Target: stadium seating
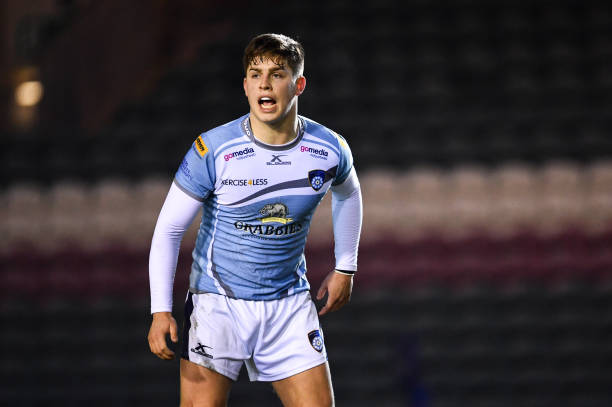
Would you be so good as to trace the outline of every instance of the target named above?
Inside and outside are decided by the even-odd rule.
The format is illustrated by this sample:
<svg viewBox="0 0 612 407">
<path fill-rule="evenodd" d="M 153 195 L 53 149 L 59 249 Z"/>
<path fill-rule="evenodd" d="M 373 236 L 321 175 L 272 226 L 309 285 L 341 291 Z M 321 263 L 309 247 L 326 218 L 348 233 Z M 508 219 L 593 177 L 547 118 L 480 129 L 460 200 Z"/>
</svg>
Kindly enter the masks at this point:
<svg viewBox="0 0 612 407">
<path fill-rule="evenodd" d="M 538 163 L 557 158 L 584 161 L 611 157 L 612 143 L 607 136 L 611 121 L 606 109 L 610 101 L 609 58 L 609 14 L 603 3 L 594 2 L 579 6 L 570 1 L 555 5 L 553 12 L 545 0 L 530 5 L 504 4 L 494 7 L 478 2 L 388 3 L 364 2 L 358 11 L 341 11 L 342 4 L 326 4 L 316 11 L 317 25 L 297 24 L 288 18 L 294 8 L 304 9 L 295 2 L 277 10 L 279 24 L 275 29 L 302 37 L 310 54 L 305 69 L 311 81 L 301 104 L 302 113 L 334 128 L 349 139 L 361 169 L 380 167 L 409 168 L 424 164 L 447 166 L 465 162 L 494 166 L 510 161 Z M 204 45 L 191 65 L 181 65 L 168 72 L 146 99 L 124 105 L 112 122 L 92 140 L 81 140 L 74 135 L 35 141 L 39 150 L 47 154 L 32 167 L 24 165 L 33 139 L 10 133 L 3 147 L 3 184 L 21 180 L 44 181 L 76 177 L 85 180 L 105 178 L 108 174 L 139 178 L 153 174 L 165 176 L 174 169 L 189 142 L 200 132 L 231 119 L 247 109 L 241 89 L 240 57 L 244 39 L 262 28 L 256 18 L 224 38 Z M 398 146 L 387 149 L 378 137 Z M 247 8 L 251 16 L 259 16 L 257 8 Z M 355 31 L 366 21 L 367 30 Z M 318 35 L 320 28 L 326 31 L 324 38 Z"/>
<path fill-rule="evenodd" d="M 528 2 L 446 1 L 333 0 L 318 4 L 289 0 L 270 9 L 248 4 L 225 11 L 229 29 L 204 42 L 192 58 L 172 66 L 141 100 L 126 101 L 98 131 L 85 137 L 69 122 L 65 131 L 6 132 L 0 139 L 0 322 L 0 404 L 23 406 L 56 405 L 166 406 L 178 403 L 177 362 L 162 363 L 148 352 L 148 248 L 157 215 L 182 156 L 199 133 L 247 112 L 240 60 L 245 41 L 255 33 L 272 30 L 296 36 L 306 45 L 308 89 L 300 101 L 300 113 L 336 130 L 349 140 L 360 176 L 365 216 L 354 294 L 349 306 L 322 319 L 338 406 L 553 406 L 600 407 L 612 405 L 612 283 L 612 78 L 612 13 L 606 1 L 536 1 Z M 314 217 L 307 245 L 308 277 L 315 289 L 333 266 L 329 196 Z M 244 371 L 231 393 L 229 405 L 281 405 L 267 384 L 249 384 Z M 175 301 L 179 321 L 198 220 L 184 238 L 176 278 Z"/>
</svg>

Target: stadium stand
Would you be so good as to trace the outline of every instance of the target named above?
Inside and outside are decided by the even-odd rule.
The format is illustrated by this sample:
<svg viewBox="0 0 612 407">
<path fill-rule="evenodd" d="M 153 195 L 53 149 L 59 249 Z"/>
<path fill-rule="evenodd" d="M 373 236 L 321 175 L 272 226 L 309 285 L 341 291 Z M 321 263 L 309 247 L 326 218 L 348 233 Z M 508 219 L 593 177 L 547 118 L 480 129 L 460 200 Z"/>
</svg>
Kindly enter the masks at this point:
<svg viewBox="0 0 612 407">
<path fill-rule="evenodd" d="M 0 322 L 0 404 L 27 406 L 49 405 L 162 406 L 177 404 L 177 363 L 162 363 L 149 353 L 145 340 L 148 327 L 148 247 L 156 218 L 175 170 L 188 146 L 200 132 L 236 117 L 247 109 L 242 92 L 240 58 L 245 41 L 254 33 L 276 31 L 299 37 L 307 49 L 308 90 L 299 102 L 301 113 L 331 127 L 348 137 L 360 175 L 366 212 L 353 300 L 346 308 L 323 319 L 338 406 L 612 406 L 609 380 L 612 375 L 612 120 L 612 7 L 605 1 L 488 2 L 483 0 L 429 1 L 330 1 L 319 4 L 288 0 L 270 12 L 244 2 L 234 10 L 217 6 L 219 34 L 201 42 L 191 57 L 166 67 L 143 98 L 123 103 L 97 131 L 84 136 L 71 124 L 53 123 L 26 133 L 7 131 L 0 139 L 0 234 Z M 307 249 L 309 279 L 315 288 L 332 265 L 330 208 L 328 196 L 314 219 Z M 243 374 L 232 390 L 230 405 L 281 405 L 267 384 L 249 384 Z M 185 237 L 176 278 L 176 315 L 180 315 L 197 221 Z M 44 103 L 57 102 L 52 91 Z"/>
</svg>

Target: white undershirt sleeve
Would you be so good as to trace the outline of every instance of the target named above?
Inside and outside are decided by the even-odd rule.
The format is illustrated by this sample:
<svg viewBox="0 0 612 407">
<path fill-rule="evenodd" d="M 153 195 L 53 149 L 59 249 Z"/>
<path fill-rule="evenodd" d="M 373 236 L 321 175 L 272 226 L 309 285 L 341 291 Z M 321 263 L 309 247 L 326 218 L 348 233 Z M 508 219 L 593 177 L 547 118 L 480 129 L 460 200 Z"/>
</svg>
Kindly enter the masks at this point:
<svg viewBox="0 0 612 407">
<path fill-rule="evenodd" d="M 332 186 L 332 214 L 335 248 L 336 269 L 345 272 L 351 273 L 357 271 L 357 255 L 362 222 L 362 200 L 359 182 L 354 167 L 345 181 L 341 184 L 336 186 Z"/>
<path fill-rule="evenodd" d="M 151 300 L 151 313 L 172 311 L 172 299 L 174 279 L 181 242 L 183 236 L 201 207 L 202 203 L 183 192 L 174 182 L 171 186 L 158 218 L 152 240 L 149 261 L 149 273 Z"/>
</svg>

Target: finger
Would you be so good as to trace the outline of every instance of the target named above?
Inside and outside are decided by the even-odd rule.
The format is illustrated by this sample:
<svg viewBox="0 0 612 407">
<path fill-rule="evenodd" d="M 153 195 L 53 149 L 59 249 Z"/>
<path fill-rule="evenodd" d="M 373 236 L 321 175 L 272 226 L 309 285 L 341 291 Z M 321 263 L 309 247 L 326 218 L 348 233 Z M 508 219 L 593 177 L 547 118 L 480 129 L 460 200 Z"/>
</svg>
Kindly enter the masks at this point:
<svg viewBox="0 0 612 407">
<path fill-rule="evenodd" d="M 173 359 L 175 353 L 167 347 L 164 347 L 161 352 L 161 358 L 167 360 Z"/>
<path fill-rule="evenodd" d="M 153 353 L 157 355 L 161 349 L 162 348 L 158 345 L 158 341 L 157 339 L 154 335 L 150 333 L 148 339 L 150 350 Z"/>
<path fill-rule="evenodd" d="M 163 353 L 158 353 L 160 354 L 156 354 L 157 357 L 163 360 L 170 360 L 173 358 Z"/>
<path fill-rule="evenodd" d="M 333 310 L 333 307 L 336 301 L 333 299 L 328 297 L 328 299 L 324 307 L 319 311 L 319 315 L 323 315 Z"/>
<path fill-rule="evenodd" d="M 325 315 L 328 311 L 329 313 L 329 308 L 327 305 L 321 309 L 318 314 L 320 316 Z"/>
<path fill-rule="evenodd" d="M 151 350 L 155 355 L 162 359 L 172 359 L 174 353 L 167 346 L 165 339 L 165 335 L 161 334 L 152 334 L 149 341 Z"/>
<path fill-rule="evenodd" d="M 167 360 L 172 358 L 174 354 L 174 352 L 167 347 L 165 341 L 161 342 L 159 342 L 154 344 L 154 350 L 156 351 L 152 352 L 161 359 Z"/>
<path fill-rule="evenodd" d="M 338 296 L 333 296 L 330 292 L 327 303 L 319 315 L 323 315 L 322 312 L 326 313 L 336 311 L 343 307 L 348 301 L 349 297 L 345 294 Z"/>
<path fill-rule="evenodd" d="M 161 358 L 163 354 L 163 350 L 165 346 L 165 345 L 158 342 L 154 342 L 151 347 L 151 351 L 157 356 Z"/>
<path fill-rule="evenodd" d="M 178 337 L 177 326 L 175 322 L 173 320 L 170 325 L 170 337 L 172 341 L 172 342 L 177 343 L 178 341 Z"/>
<path fill-rule="evenodd" d="M 164 356 L 164 359 L 172 359 L 174 356 L 174 352 L 170 349 L 169 348 L 166 341 L 166 334 L 165 332 L 159 336 L 158 339 L 158 347 L 160 354 Z M 172 324 L 169 329 L 172 330 Z"/>
<path fill-rule="evenodd" d="M 330 310 L 332 311 L 336 311 L 342 308 L 348 301 L 348 299 L 347 298 L 343 298 L 340 300 L 336 301 L 333 307 L 334 308 Z"/>
<path fill-rule="evenodd" d="M 322 299 L 325 295 L 326 291 L 327 293 L 327 288 L 325 284 L 323 284 L 319 289 L 317 293 L 317 295 L 316 299 L 318 300 Z"/>
</svg>

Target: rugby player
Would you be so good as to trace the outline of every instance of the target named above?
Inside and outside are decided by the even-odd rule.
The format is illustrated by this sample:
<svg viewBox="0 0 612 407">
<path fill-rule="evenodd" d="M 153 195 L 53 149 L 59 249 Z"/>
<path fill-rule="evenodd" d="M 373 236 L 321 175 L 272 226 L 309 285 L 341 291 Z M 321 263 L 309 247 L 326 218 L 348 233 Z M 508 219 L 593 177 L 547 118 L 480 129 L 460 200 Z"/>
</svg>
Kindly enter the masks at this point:
<svg viewBox="0 0 612 407">
<path fill-rule="evenodd" d="M 350 149 L 343 137 L 326 127 L 298 114 L 298 98 L 306 88 L 303 47 L 299 42 L 281 34 L 262 34 L 252 39 L 243 53 L 244 90 L 249 106 L 249 114 L 201 134 L 188 151 L 176 174 L 158 218 L 152 240 L 149 263 L 152 321 L 148 337 L 151 351 L 162 359 L 171 360 L 175 355 L 166 342 L 167 334 L 173 342 L 178 342 L 178 328 L 172 313 L 172 293 L 179 248 L 184 233 L 201 208 L 202 216 L 194 251 L 185 310 L 180 368 L 180 406 L 226 406 L 231 385 L 245 363 L 250 380 L 270 382 L 285 407 L 334 405 L 333 391 L 319 316 L 339 309 L 350 300 L 355 270 L 362 217 L 361 192 Z M 327 275 L 317 292 L 317 300 L 327 299 L 318 314 L 310 295 L 304 251 L 309 225 L 316 208 L 329 189 L 332 194 L 332 212 L 334 232 L 335 269 Z"/>
</svg>

